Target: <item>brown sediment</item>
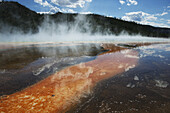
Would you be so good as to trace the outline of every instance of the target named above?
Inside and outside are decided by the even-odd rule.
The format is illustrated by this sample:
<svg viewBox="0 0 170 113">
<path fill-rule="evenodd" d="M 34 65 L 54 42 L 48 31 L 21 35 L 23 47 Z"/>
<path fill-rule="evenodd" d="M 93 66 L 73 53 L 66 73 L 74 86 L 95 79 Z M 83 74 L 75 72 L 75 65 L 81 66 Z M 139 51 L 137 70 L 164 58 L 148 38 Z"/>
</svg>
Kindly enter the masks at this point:
<svg viewBox="0 0 170 113">
<path fill-rule="evenodd" d="M 7 44 L 6 45 L 4 44 L 0 44 L 0 50 L 7 49 L 12 49 L 17 48 L 15 46 Z"/>
<path fill-rule="evenodd" d="M 99 55 L 96 59 L 92 61 L 71 66 L 60 71 L 54 74 L 34 85 L 26 89 L 8 96 L 4 98 L 0 99 L 1 103 L 0 104 L 0 111 L 3 112 L 13 113 L 18 112 L 32 113 L 41 112 L 39 113 L 46 112 L 64 112 L 79 101 L 81 97 L 88 95 L 91 91 L 91 90 L 96 84 L 98 82 L 104 79 L 106 79 L 115 75 L 123 72 L 127 70 L 136 66 L 137 65 L 138 57 L 138 52 L 134 50 L 126 49 L 127 50 L 122 50 L 123 48 L 118 47 L 116 51 L 116 48 L 115 50 L 111 49 L 113 51 L 109 51 L 104 54 Z"/>
</svg>

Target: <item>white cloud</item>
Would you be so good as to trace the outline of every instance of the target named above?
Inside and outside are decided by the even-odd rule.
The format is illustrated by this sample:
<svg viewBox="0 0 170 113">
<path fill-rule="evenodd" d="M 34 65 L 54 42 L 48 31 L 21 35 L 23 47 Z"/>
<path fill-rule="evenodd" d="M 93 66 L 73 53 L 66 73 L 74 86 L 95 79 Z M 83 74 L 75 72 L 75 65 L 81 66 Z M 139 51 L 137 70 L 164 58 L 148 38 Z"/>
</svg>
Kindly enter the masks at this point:
<svg viewBox="0 0 170 113">
<path fill-rule="evenodd" d="M 113 16 L 109 15 L 105 16 L 107 17 L 114 18 Z"/>
<path fill-rule="evenodd" d="M 60 10 L 60 12 L 69 13 L 78 13 L 72 9 L 67 8 L 67 9 L 64 8 Z"/>
<path fill-rule="evenodd" d="M 127 2 L 127 6 L 130 6 L 132 4 L 128 3 Z"/>
<path fill-rule="evenodd" d="M 53 7 L 51 7 L 49 12 L 52 14 L 56 13 L 57 12 L 62 12 L 62 10 L 60 8 L 52 6 Z"/>
<path fill-rule="evenodd" d="M 151 20 L 155 20 L 158 18 L 153 15 L 140 11 L 137 12 L 134 12 L 126 13 L 126 15 L 122 17 L 123 20 L 132 21 L 139 22 Z"/>
<path fill-rule="evenodd" d="M 125 4 L 125 1 L 121 0 L 119 0 L 120 4 L 123 4 L 121 5 Z"/>
<path fill-rule="evenodd" d="M 34 2 L 38 3 L 42 3 L 44 1 L 40 0 L 34 0 Z"/>
<path fill-rule="evenodd" d="M 70 13 L 78 13 L 72 9 L 67 8 L 63 8 L 61 9 L 57 7 L 52 7 L 49 12 L 51 14 L 53 14 L 57 12 Z"/>
<path fill-rule="evenodd" d="M 50 12 L 38 12 L 36 13 L 43 14 L 50 14 Z"/>
<path fill-rule="evenodd" d="M 150 22 L 144 22 L 140 24 L 150 25 L 158 27 L 163 27 L 170 28 L 170 26 L 166 24 L 162 23 Z"/>
<path fill-rule="evenodd" d="M 170 8 L 170 6 L 167 6 L 167 8 Z"/>
<path fill-rule="evenodd" d="M 167 20 L 167 23 L 170 24 L 170 20 Z"/>
<path fill-rule="evenodd" d="M 156 16 L 163 16 L 168 14 L 168 12 L 164 12 L 160 14 L 156 14 Z"/>
<path fill-rule="evenodd" d="M 162 16 L 168 14 L 168 12 L 164 12 L 160 15 Z"/>
<path fill-rule="evenodd" d="M 67 12 L 70 13 L 78 13 L 72 9 L 68 9 Z"/>
<path fill-rule="evenodd" d="M 62 10 L 56 7 L 51 7 L 49 11 L 43 12 L 45 11 L 39 12 L 36 13 L 43 14 L 55 14 L 57 12 L 62 12 Z"/>
<path fill-rule="evenodd" d="M 59 8 L 56 6 L 51 4 L 46 1 L 43 2 L 43 0 L 34 0 L 34 2 L 39 4 L 43 6 L 44 7 L 48 7 L 51 9 L 47 12 L 39 12 L 37 13 L 44 14 L 53 14 L 57 12 L 71 13 L 75 13 L 77 12 L 72 9 L 68 8 Z M 92 0 L 88 0 L 86 1 L 90 1 Z M 51 1 L 52 1 L 53 0 L 51 0 Z"/>
<path fill-rule="evenodd" d="M 80 12 L 80 14 L 94 14 L 91 12 Z"/>
<path fill-rule="evenodd" d="M 50 5 L 46 0 L 42 5 L 45 7 L 46 6 L 50 6 Z"/>
<path fill-rule="evenodd" d="M 142 24 L 155 26 L 160 27 L 170 27 L 170 26 L 166 25 L 168 24 L 160 23 L 158 22 L 158 18 L 155 16 L 159 16 L 156 14 L 157 15 L 147 13 L 140 11 L 136 12 L 134 12 L 126 13 L 125 16 L 122 17 L 122 19 L 128 21 L 132 21 Z M 166 22 L 169 23 L 170 23 L 170 21 Z M 164 14 L 163 12 L 162 14 Z"/>
<path fill-rule="evenodd" d="M 49 10 L 49 12 L 38 12 L 41 13 L 48 13 L 52 14 L 58 12 L 71 13 L 75 13 L 77 12 L 72 9 L 75 8 L 79 7 L 83 8 L 86 3 L 89 2 L 89 3 L 93 1 L 91 0 L 48 0 L 51 2 L 47 2 L 47 0 L 43 1 L 44 0 L 34 0 L 34 2 L 39 4 L 43 6 L 43 7 L 47 7 L 51 8 Z M 57 7 L 59 6 L 62 8 Z"/>
<path fill-rule="evenodd" d="M 92 0 L 52 0 L 50 1 L 56 5 L 63 7 L 74 8 L 80 7 L 83 8 L 85 4 L 85 3 L 90 2 L 92 2 Z"/>
<path fill-rule="evenodd" d="M 122 5 L 126 3 L 127 6 L 133 5 L 137 5 L 139 3 L 135 0 L 125 0 L 127 1 L 123 0 L 119 0 L 120 4 Z"/>
<path fill-rule="evenodd" d="M 127 2 L 128 2 L 132 5 L 137 5 L 139 3 L 135 0 L 127 0 Z"/>
<path fill-rule="evenodd" d="M 51 3 L 50 5 L 47 1 L 43 2 L 42 0 L 34 0 L 34 2 L 39 4 L 43 6 L 44 7 L 49 6 L 47 7 L 51 7 Z"/>
</svg>

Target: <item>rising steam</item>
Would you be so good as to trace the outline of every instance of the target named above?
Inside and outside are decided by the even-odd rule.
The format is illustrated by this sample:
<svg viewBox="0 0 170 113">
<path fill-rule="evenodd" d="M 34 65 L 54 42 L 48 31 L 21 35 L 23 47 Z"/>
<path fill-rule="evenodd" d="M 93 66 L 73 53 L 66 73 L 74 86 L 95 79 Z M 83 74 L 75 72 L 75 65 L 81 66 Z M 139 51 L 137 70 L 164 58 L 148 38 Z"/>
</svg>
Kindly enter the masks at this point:
<svg viewBox="0 0 170 113">
<path fill-rule="evenodd" d="M 103 34 L 100 28 L 101 28 L 101 26 L 97 26 L 95 30 L 95 34 L 94 35 L 92 27 L 90 23 L 90 19 L 88 18 L 84 15 L 77 15 L 74 19 L 76 20 L 73 22 L 62 22 L 58 24 L 57 24 L 56 20 L 53 19 L 46 15 L 43 22 L 42 23 L 39 27 L 38 33 L 33 34 L 30 32 L 26 34 L 25 34 L 17 29 L 6 25 L 2 28 L 7 32 L 1 32 L 0 34 L 0 38 L 1 42 L 78 42 L 89 42 L 93 41 L 98 42 L 138 42 L 163 41 L 167 41 L 166 39 L 154 38 L 144 37 L 139 34 L 135 36 L 131 36 L 127 34 L 129 33 L 123 32 L 118 36 L 113 34 L 111 36 L 109 29 Z M 11 28 L 14 32 L 12 33 L 6 31 L 10 31 Z"/>
</svg>

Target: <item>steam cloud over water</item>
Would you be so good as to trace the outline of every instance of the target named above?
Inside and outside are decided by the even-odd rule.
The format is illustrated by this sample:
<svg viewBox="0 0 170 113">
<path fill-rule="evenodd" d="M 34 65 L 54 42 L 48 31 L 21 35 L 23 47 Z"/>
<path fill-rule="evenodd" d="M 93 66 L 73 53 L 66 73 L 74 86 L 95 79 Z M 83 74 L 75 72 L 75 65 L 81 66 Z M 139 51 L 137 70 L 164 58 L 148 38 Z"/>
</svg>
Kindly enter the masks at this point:
<svg viewBox="0 0 170 113">
<path fill-rule="evenodd" d="M 93 41 L 98 42 L 141 42 L 164 41 L 168 41 L 170 40 L 158 38 L 144 37 L 139 34 L 134 36 L 130 36 L 127 32 L 123 32 L 118 36 L 110 33 L 109 29 L 107 30 L 105 29 L 106 32 L 102 33 L 104 31 L 101 31 L 101 26 L 96 27 L 95 29 L 95 33 L 93 33 L 92 25 L 90 24 L 90 20 L 84 15 L 79 15 L 75 17 L 75 21 L 73 22 L 62 22 L 57 24 L 56 20 L 51 18 L 47 15 L 41 25 L 39 26 L 38 33 L 33 34 L 30 32 L 26 34 L 14 28 L 12 28 L 9 26 L 4 27 L 4 29 L 7 29 L 8 28 L 9 30 L 5 32 L 1 32 L 0 34 L 0 38 L 1 42 L 78 42 L 76 41 L 82 42 L 86 41 L 89 42 Z M 12 33 L 8 32 L 8 31 L 12 31 L 10 29 L 14 30 L 13 31 Z"/>
</svg>

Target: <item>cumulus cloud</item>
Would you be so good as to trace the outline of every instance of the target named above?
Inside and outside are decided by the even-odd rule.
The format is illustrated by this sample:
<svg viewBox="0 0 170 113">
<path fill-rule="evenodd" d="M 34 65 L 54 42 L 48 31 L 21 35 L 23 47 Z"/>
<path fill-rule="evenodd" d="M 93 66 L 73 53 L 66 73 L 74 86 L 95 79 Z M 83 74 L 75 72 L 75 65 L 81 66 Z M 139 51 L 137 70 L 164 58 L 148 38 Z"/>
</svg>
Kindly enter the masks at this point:
<svg viewBox="0 0 170 113">
<path fill-rule="evenodd" d="M 52 2 L 52 0 L 51 1 L 51 3 L 50 3 L 45 0 L 46 1 L 40 0 L 34 0 L 34 2 L 39 4 L 43 6 L 44 7 L 49 7 L 49 11 L 46 12 L 42 11 L 44 12 L 39 12 L 37 13 L 44 14 L 53 14 L 57 12 L 71 13 L 75 13 L 77 12 L 72 9 L 68 8 L 60 8 L 56 6 L 51 4 Z M 90 1 L 92 0 L 87 0 Z"/>
<path fill-rule="evenodd" d="M 130 6 L 132 4 L 128 3 L 127 2 L 127 6 Z"/>
<path fill-rule="evenodd" d="M 126 13 L 125 16 L 122 17 L 123 20 L 131 21 L 135 21 L 136 22 L 137 21 L 138 22 L 151 20 L 155 20 L 158 18 L 153 15 L 140 11 L 137 12 L 134 12 Z"/>
<path fill-rule="evenodd" d="M 119 0 L 120 4 L 123 4 L 121 5 L 125 4 L 125 1 L 121 0 Z"/>
<path fill-rule="evenodd" d="M 139 3 L 135 0 L 125 0 L 127 1 L 123 0 L 119 0 L 120 4 L 122 5 L 126 3 L 127 6 L 133 5 L 137 5 Z"/>
<path fill-rule="evenodd" d="M 66 9 L 64 8 L 60 10 L 60 12 L 71 13 L 78 13 L 72 9 L 68 9 L 70 8 Z"/>
<path fill-rule="evenodd" d="M 43 0 L 34 0 L 34 2 L 39 4 L 43 6 L 44 7 L 49 6 L 47 7 L 51 7 L 51 6 L 47 1 L 43 2 Z"/>
<path fill-rule="evenodd" d="M 162 16 L 168 14 L 168 12 L 164 12 L 160 15 Z"/>
<path fill-rule="evenodd" d="M 79 7 L 83 8 L 85 4 L 85 3 L 90 2 L 92 2 L 92 0 L 51 0 L 51 2 L 57 5 L 62 7 L 75 8 Z"/>
<path fill-rule="evenodd" d="M 160 14 L 156 14 L 156 16 L 163 16 L 168 14 L 168 12 L 164 12 Z"/>
<path fill-rule="evenodd" d="M 44 1 L 40 0 L 34 0 L 34 2 L 38 3 L 42 3 Z"/>
<path fill-rule="evenodd" d="M 39 12 L 37 13 L 44 14 L 53 14 L 57 12 L 61 12 L 63 11 L 59 8 L 52 5 L 46 1 L 43 2 L 42 0 L 34 0 L 34 2 L 39 4 L 43 6 L 44 7 L 49 7 L 51 9 L 47 12 Z"/>
<path fill-rule="evenodd" d="M 125 13 L 125 16 L 122 17 L 122 19 L 128 21 L 132 21 L 142 24 L 155 26 L 162 27 L 170 27 L 170 26 L 166 25 L 167 24 L 160 23 L 158 22 L 158 18 L 156 16 L 164 15 L 167 13 L 158 14 L 160 15 L 156 14 L 157 15 L 147 13 L 140 11 L 136 11 L 138 12 L 133 12 Z"/>
<path fill-rule="evenodd" d="M 139 3 L 135 0 L 127 0 L 127 3 L 128 1 L 130 5 L 137 5 Z"/>
<path fill-rule="evenodd" d="M 167 8 L 170 8 L 170 6 L 167 6 Z"/>
<path fill-rule="evenodd" d="M 91 0 L 48 0 L 50 2 L 47 2 L 47 0 L 44 1 L 45 0 L 34 0 L 34 2 L 39 4 L 43 6 L 44 7 L 49 7 L 49 11 L 45 12 L 44 11 L 40 12 L 37 13 L 39 13 L 43 14 L 42 13 L 48 14 L 46 13 L 53 14 L 57 12 L 72 13 L 78 13 L 72 9 L 74 8 L 78 8 L 77 7 L 83 8 L 86 3 L 89 3 L 93 1 Z"/>
</svg>

